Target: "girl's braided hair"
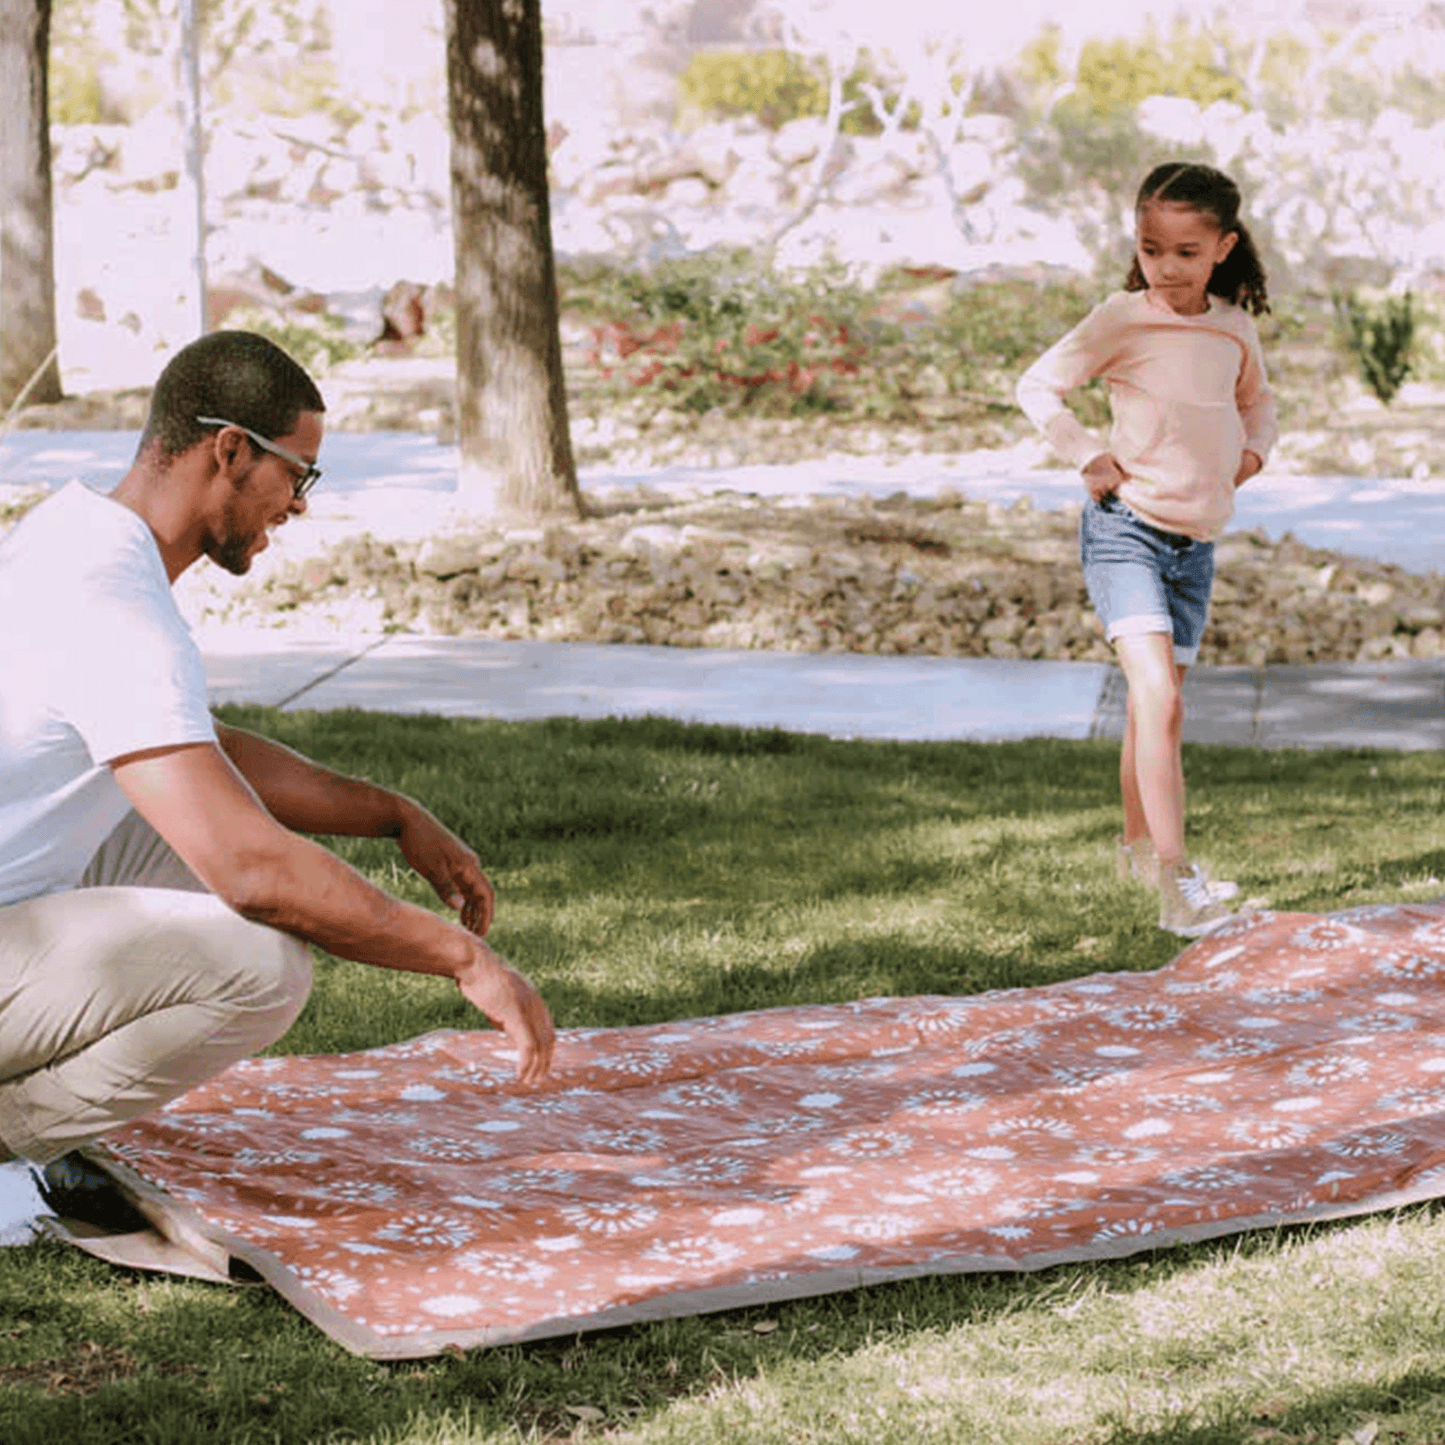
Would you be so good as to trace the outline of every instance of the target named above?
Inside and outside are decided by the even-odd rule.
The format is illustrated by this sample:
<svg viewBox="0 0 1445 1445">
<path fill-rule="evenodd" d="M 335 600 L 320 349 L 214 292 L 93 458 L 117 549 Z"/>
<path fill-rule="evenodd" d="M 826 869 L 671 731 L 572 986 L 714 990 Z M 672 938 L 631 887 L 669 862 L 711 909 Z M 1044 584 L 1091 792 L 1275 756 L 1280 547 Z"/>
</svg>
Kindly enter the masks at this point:
<svg viewBox="0 0 1445 1445">
<path fill-rule="evenodd" d="M 1231 178 L 1211 166 L 1192 163 L 1171 163 L 1155 167 L 1143 181 L 1136 199 L 1136 213 L 1150 202 L 1159 201 L 1187 206 L 1213 218 L 1223 233 L 1234 232 L 1238 238 L 1229 255 L 1213 270 L 1206 291 L 1241 306 L 1256 315 L 1269 311 L 1265 273 L 1254 242 L 1239 216 L 1241 199 L 1239 189 Z M 1136 255 L 1124 285 L 1128 292 L 1148 289 Z"/>
</svg>

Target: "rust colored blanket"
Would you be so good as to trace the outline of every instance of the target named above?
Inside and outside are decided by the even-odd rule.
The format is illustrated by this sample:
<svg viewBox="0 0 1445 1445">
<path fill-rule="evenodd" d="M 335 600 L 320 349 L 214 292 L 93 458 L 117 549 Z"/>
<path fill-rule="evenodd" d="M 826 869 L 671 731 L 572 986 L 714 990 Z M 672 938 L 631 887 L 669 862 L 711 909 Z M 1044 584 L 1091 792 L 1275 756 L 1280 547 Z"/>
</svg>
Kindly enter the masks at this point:
<svg viewBox="0 0 1445 1445">
<path fill-rule="evenodd" d="M 1445 1194 L 1445 902 L 1317 915 L 1254 914 L 1191 946 L 1168 967 L 972 997 L 887 999 L 562 1034 L 555 1078 L 535 1093 L 512 1083 L 506 1043 L 495 1033 L 443 1032 L 352 1056 L 271 1058 L 246 1062 L 111 1141 L 116 1168 L 171 1237 L 247 1260 L 296 1306 L 350 1349 L 378 1357 L 403 1357 L 825 1292 L 922 1273 L 1043 1268 L 1262 1226 L 1358 1213 Z"/>
</svg>

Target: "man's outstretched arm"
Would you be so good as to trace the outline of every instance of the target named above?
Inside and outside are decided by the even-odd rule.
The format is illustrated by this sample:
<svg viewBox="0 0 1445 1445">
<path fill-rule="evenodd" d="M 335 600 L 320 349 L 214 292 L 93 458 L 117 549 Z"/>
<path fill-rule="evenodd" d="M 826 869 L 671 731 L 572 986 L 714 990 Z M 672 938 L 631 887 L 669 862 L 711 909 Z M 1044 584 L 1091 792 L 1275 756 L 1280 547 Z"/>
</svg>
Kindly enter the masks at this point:
<svg viewBox="0 0 1445 1445">
<path fill-rule="evenodd" d="M 286 828 L 303 833 L 396 839 L 409 865 L 432 885 L 440 899 L 459 913 L 463 926 L 481 937 L 489 930 L 495 910 L 495 893 L 474 852 L 415 800 L 367 781 L 333 771 L 268 738 L 216 722 L 220 746 L 274 818 Z"/>
<path fill-rule="evenodd" d="M 537 1081 L 549 1071 L 555 1038 L 551 1017 L 533 986 L 474 934 L 423 909 L 391 897 L 323 847 L 283 826 L 267 809 L 225 753 L 211 743 L 197 743 L 142 752 L 112 761 L 114 777 L 133 805 L 209 889 L 242 916 L 303 938 L 340 957 L 383 967 L 453 978 L 465 997 L 505 1031 L 518 1050 L 518 1075 L 525 1081 Z"/>
</svg>

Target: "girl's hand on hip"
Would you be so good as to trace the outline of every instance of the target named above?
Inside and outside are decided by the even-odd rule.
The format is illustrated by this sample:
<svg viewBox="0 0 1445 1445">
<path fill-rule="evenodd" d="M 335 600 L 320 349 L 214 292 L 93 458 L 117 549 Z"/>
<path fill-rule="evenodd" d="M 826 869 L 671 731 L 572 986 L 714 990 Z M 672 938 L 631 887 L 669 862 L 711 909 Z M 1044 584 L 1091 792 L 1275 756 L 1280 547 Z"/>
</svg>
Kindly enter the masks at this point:
<svg viewBox="0 0 1445 1445">
<path fill-rule="evenodd" d="M 1096 455 L 1080 470 L 1090 496 L 1095 502 L 1115 492 L 1128 475 L 1112 455 L 1106 452 Z"/>
<path fill-rule="evenodd" d="M 1246 449 L 1242 454 L 1241 461 L 1234 480 L 1234 484 L 1237 489 L 1262 469 L 1263 464 L 1261 459 L 1255 452 Z"/>
</svg>

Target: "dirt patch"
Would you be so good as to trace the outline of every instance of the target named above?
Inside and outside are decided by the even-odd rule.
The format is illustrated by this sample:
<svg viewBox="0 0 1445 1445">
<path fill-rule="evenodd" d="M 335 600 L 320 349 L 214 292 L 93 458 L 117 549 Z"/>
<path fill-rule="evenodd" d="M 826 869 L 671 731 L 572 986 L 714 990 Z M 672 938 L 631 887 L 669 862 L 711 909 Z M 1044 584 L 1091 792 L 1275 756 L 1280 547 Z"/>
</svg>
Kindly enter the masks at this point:
<svg viewBox="0 0 1445 1445">
<path fill-rule="evenodd" d="M 18 1364 L 0 1365 L 0 1388 L 24 1387 L 41 1391 L 49 1396 L 90 1396 L 107 1386 L 140 1373 L 140 1366 L 127 1350 L 88 1341 L 81 1344 L 75 1352 L 61 1358 L 36 1360 Z M 160 1367 L 160 1372 L 169 1375 L 194 1375 L 200 1373 L 198 1367 L 189 1365 L 167 1365 Z"/>
</svg>

